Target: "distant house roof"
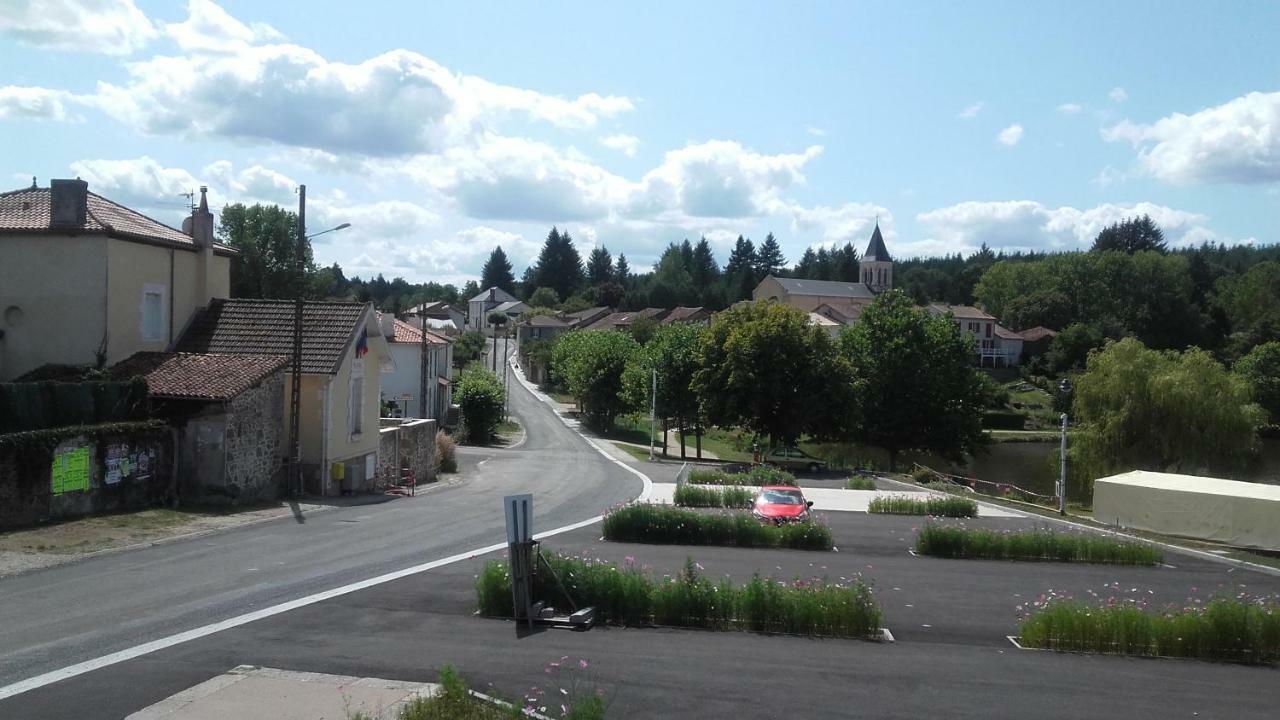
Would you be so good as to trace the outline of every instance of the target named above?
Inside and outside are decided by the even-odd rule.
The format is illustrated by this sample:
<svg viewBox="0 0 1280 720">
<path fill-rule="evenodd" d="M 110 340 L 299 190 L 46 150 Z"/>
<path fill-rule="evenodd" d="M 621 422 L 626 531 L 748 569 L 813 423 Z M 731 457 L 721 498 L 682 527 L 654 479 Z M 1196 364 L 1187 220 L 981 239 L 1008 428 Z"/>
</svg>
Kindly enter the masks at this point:
<svg viewBox="0 0 1280 720">
<path fill-rule="evenodd" d="M 453 308 L 448 304 L 442 301 L 435 301 L 417 305 L 405 311 L 404 315 L 421 315 L 445 317 Z"/>
<path fill-rule="evenodd" d="M 521 312 L 525 309 L 527 309 L 527 305 L 521 301 L 517 300 L 502 302 L 502 303 L 492 308 L 490 312 L 500 312 L 504 313 Z"/>
<path fill-rule="evenodd" d="M 998 324 L 994 324 L 994 334 L 1001 339 L 1022 341 L 1024 339 L 1021 334 L 1008 329 Z"/>
<path fill-rule="evenodd" d="M 214 299 L 207 308 L 197 313 L 175 348 L 179 352 L 204 353 L 261 354 L 292 356 L 293 348 L 295 302 L 291 300 Z M 371 306 L 365 303 L 308 301 L 304 303 L 302 330 L 302 368 L 304 373 L 332 374 L 339 369 L 348 344 Z"/>
<path fill-rule="evenodd" d="M 470 298 L 469 302 L 476 302 L 491 301 L 501 303 L 518 300 L 514 296 L 502 289 L 496 286 L 484 290 L 474 297 Z"/>
<path fill-rule="evenodd" d="M 602 306 L 589 308 L 584 310 L 563 314 L 564 319 L 572 326 L 577 326 L 590 323 L 610 313 L 610 308 Z"/>
<path fill-rule="evenodd" d="M 533 327 L 564 328 L 570 327 L 570 324 L 562 319 L 551 315 L 537 315 L 526 320 L 523 324 Z"/>
<path fill-rule="evenodd" d="M 710 316 L 710 311 L 703 307 L 676 307 L 668 312 L 659 323 L 665 325 L 680 322 L 690 323 L 704 320 Z"/>
<path fill-rule="evenodd" d="M 85 223 L 79 226 L 53 226 L 52 221 L 50 188 L 31 187 L 0 193 L 0 234 L 25 233 L 62 234 L 98 234 L 123 240 L 194 250 L 198 247 L 193 238 L 189 235 L 92 192 L 87 192 Z M 214 242 L 213 248 L 216 253 L 229 256 L 239 254 L 233 247 Z"/>
<path fill-rule="evenodd" d="M 928 309 L 937 314 L 945 314 L 949 312 L 957 319 L 974 320 L 987 320 L 994 321 L 995 318 L 978 308 L 966 305 L 949 305 L 942 303 L 930 303 Z"/>
<path fill-rule="evenodd" d="M 390 341 L 396 343 L 403 343 L 420 344 L 422 340 L 422 330 L 405 321 L 396 319 L 393 326 L 394 336 Z M 428 329 L 426 332 L 428 344 L 440 345 L 449 344 L 451 340 Z"/>
<path fill-rule="evenodd" d="M 110 376 L 122 379 L 140 376 L 146 380 L 149 395 L 159 398 L 222 401 L 231 400 L 289 364 L 285 355 L 210 354 L 192 353 L 138 352 L 115 365 L 109 369 Z"/>
<path fill-rule="evenodd" d="M 824 302 L 816 308 L 815 312 L 846 325 L 855 323 L 863 312 L 870 304 L 869 300 L 840 300 Z"/>
<path fill-rule="evenodd" d="M 1019 334 L 1025 341 L 1034 342 L 1042 340 L 1046 338 L 1054 338 L 1059 334 L 1055 331 L 1041 326 L 1037 326 L 1020 332 Z"/>
<path fill-rule="evenodd" d="M 795 295 L 820 296 L 846 298 L 863 298 L 870 299 L 874 298 L 874 294 L 864 283 L 833 281 L 827 281 L 792 278 L 784 278 L 773 276 L 787 294 Z"/>
<path fill-rule="evenodd" d="M 842 324 L 815 311 L 808 312 L 808 319 L 811 324 L 822 327 L 830 327 L 842 325 Z"/>
<path fill-rule="evenodd" d="M 887 250 L 880 230 L 877 222 L 866 250 L 863 256 L 864 260 L 892 262 L 892 259 Z"/>
</svg>

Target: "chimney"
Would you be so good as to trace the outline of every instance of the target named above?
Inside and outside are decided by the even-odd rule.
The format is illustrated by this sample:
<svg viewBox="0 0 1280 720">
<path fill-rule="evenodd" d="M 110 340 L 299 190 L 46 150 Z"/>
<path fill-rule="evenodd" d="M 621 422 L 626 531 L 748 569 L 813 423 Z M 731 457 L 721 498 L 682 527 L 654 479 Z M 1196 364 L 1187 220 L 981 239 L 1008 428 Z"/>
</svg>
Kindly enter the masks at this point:
<svg viewBox="0 0 1280 720">
<path fill-rule="evenodd" d="M 393 340 L 395 333 L 394 327 L 395 321 L 395 317 L 392 313 L 378 312 L 378 318 L 382 335 L 389 340 Z"/>
<path fill-rule="evenodd" d="M 56 228 L 84 228 L 87 216 L 87 182 L 77 179 L 51 179 L 51 193 L 50 226 Z"/>
<path fill-rule="evenodd" d="M 192 211 L 192 215 L 183 221 L 182 231 L 193 238 L 196 245 L 201 248 L 211 248 L 214 236 L 213 227 L 213 214 L 208 210 L 207 197 L 207 186 L 200 186 L 200 202 L 198 208 Z"/>
</svg>

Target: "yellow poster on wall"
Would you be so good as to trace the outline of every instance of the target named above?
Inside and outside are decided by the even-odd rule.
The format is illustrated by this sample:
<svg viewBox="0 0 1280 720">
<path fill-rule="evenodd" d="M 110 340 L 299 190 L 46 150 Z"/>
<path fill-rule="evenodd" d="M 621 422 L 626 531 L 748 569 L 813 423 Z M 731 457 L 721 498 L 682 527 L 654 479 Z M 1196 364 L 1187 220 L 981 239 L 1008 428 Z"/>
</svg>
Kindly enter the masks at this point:
<svg viewBox="0 0 1280 720">
<path fill-rule="evenodd" d="M 78 447 L 56 452 L 53 459 L 51 478 L 51 493 L 57 495 L 75 491 L 87 491 L 89 487 L 89 447 Z"/>
</svg>

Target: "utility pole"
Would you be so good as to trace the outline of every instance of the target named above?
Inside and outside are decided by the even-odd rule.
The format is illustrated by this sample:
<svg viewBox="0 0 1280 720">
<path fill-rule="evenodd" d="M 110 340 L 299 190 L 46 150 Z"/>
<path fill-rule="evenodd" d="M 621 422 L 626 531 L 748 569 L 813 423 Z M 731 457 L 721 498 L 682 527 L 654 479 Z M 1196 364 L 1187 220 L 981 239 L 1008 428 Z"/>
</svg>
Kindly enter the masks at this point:
<svg viewBox="0 0 1280 720">
<path fill-rule="evenodd" d="M 302 375 L 302 333 L 303 323 L 306 243 L 305 216 L 306 186 L 301 184 L 298 188 L 299 204 L 297 229 L 296 256 L 296 279 L 291 376 L 290 405 L 290 426 L 289 491 L 295 495 L 302 495 L 300 439 L 300 403 Z"/>
<path fill-rule="evenodd" d="M 509 373 L 510 367 L 508 351 L 508 340 L 510 333 L 509 326 L 504 326 L 503 358 L 504 368 L 503 380 L 504 390 L 504 419 L 509 421 Z"/>
<path fill-rule="evenodd" d="M 1066 413 L 1061 413 L 1060 465 L 1060 475 L 1058 483 L 1058 511 L 1060 515 L 1065 515 L 1066 500 L 1065 496 L 1067 484 L 1067 438 L 1068 416 Z"/>
<path fill-rule="evenodd" d="M 649 461 L 653 461 L 655 452 L 656 416 L 656 399 L 657 377 L 656 368 L 652 372 L 651 395 L 651 406 L 650 423 L 651 427 L 650 438 Z"/>
</svg>

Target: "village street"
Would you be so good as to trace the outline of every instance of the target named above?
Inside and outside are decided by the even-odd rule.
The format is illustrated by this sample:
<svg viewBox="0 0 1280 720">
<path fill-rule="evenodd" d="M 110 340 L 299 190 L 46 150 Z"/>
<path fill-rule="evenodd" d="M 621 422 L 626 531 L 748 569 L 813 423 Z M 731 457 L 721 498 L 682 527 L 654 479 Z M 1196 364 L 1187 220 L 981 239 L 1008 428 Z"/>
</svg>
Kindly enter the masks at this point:
<svg viewBox="0 0 1280 720">
<path fill-rule="evenodd" d="M 341 508 L 298 519 L 286 519 L 219 534 L 108 555 L 0 580 L 0 699 L 4 686 L 178 633 L 501 541 L 505 539 L 502 495 L 527 492 L 535 494 L 536 530 L 546 530 L 598 516 L 610 505 L 634 498 L 641 491 L 641 479 L 601 455 L 514 380 L 511 384 L 511 409 L 528 433 L 525 442 L 509 449 L 459 448 L 459 472 L 417 496 L 378 504 Z"/>
</svg>

